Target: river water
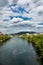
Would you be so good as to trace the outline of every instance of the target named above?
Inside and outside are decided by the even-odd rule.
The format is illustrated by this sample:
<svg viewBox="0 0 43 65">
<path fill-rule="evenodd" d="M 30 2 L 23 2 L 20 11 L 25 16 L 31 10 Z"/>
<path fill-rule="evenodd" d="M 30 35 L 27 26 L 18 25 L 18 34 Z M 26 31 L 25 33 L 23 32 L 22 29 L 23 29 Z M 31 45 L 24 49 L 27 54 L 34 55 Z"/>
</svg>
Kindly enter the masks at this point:
<svg viewBox="0 0 43 65">
<path fill-rule="evenodd" d="M 32 46 L 33 45 L 29 43 L 25 40 L 18 38 L 13 38 L 9 40 L 3 44 L 0 48 L 0 65 L 40 65 L 38 61 L 37 60 L 37 56 L 35 50 Z"/>
</svg>

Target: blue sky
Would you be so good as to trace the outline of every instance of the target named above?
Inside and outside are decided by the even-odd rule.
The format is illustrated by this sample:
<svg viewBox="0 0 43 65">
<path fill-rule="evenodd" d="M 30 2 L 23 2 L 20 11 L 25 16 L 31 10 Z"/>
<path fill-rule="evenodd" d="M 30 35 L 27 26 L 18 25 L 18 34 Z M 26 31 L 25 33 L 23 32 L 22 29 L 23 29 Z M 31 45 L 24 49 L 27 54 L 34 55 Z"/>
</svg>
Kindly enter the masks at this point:
<svg viewBox="0 0 43 65">
<path fill-rule="evenodd" d="M 0 31 L 2 31 L 4 33 L 10 33 L 8 34 L 17 32 L 22 31 L 30 31 L 43 32 L 43 0 L 24 0 L 26 1 L 22 0 L 0 0 Z"/>
</svg>

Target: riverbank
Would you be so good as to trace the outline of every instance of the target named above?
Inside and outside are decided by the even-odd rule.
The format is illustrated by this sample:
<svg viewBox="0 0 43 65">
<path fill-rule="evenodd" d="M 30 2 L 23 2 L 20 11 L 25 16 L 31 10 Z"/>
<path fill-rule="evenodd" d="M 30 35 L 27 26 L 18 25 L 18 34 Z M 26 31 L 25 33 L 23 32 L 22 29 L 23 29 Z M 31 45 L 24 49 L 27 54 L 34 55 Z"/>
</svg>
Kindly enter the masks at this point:
<svg viewBox="0 0 43 65">
<path fill-rule="evenodd" d="M 0 35 L 0 45 L 4 44 L 2 43 L 10 39 L 12 37 L 9 35 Z"/>
<path fill-rule="evenodd" d="M 22 34 L 24 35 L 20 35 L 17 37 L 24 39 L 25 39 L 29 42 L 31 42 L 34 47 L 35 48 L 37 53 L 39 57 L 38 58 L 39 61 L 41 61 L 41 65 L 43 65 L 43 34 Z"/>
</svg>

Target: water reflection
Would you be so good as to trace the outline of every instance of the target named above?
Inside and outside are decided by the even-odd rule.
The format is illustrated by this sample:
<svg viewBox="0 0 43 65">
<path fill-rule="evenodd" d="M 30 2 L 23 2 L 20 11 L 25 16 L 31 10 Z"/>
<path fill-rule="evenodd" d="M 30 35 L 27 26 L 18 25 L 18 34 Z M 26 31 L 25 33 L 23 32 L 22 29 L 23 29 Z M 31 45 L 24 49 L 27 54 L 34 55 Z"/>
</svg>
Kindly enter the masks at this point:
<svg viewBox="0 0 43 65">
<path fill-rule="evenodd" d="M 18 38 L 12 38 L 12 39 L 8 41 L 1 47 L 0 48 L 0 65 L 41 65 L 37 62 L 36 58 L 37 60 L 37 57 L 34 49 L 31 44 L 28 44 L 28 42 L 22 39 Z"/>
</svg>

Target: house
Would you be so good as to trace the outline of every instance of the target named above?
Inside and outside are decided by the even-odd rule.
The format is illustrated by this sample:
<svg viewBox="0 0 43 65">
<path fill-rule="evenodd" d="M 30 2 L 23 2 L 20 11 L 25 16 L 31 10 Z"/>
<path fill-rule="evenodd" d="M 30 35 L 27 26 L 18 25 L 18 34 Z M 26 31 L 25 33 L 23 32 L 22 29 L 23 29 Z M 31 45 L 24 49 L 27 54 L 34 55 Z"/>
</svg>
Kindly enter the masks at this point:
<svg viewBox="0 0 43 65">
<path fill-rule="evenodd" d="M 0 31 L 0 35 L 3 35 L 2 31 L 1 33 Z"/>
</svg>

